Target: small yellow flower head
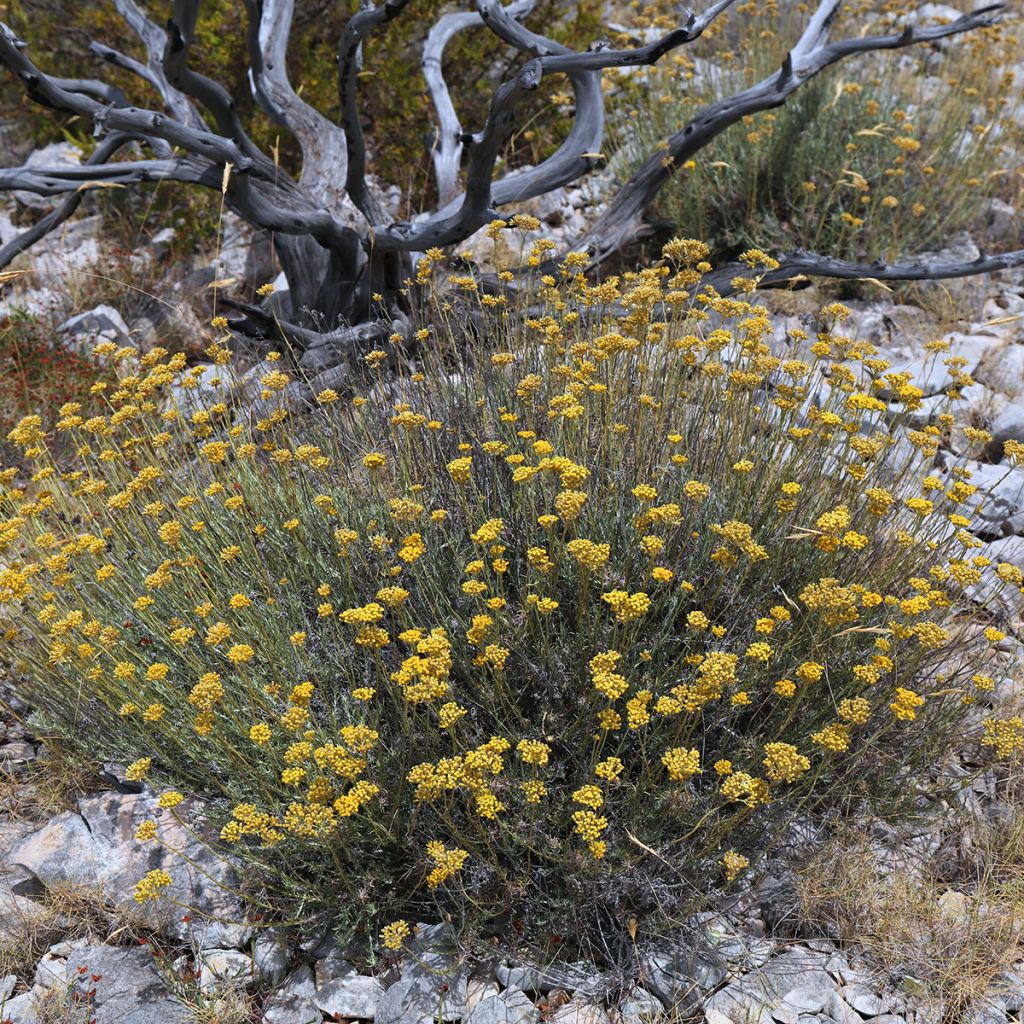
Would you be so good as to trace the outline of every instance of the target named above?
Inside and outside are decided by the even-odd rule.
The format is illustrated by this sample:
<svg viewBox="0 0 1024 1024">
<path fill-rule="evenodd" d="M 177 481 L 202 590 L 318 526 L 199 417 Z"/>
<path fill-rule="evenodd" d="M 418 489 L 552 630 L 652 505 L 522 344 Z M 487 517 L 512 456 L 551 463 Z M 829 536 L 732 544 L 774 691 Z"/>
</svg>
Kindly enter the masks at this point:
<svg viewBox="0 0 1024 1024">
<path fill-rule="evenodd" d="M 172 881 L 171 876 L 165 871 L 161 869 L 149 871 L 136 885 L 134 895 L 135 902 L 144 903 L 157 900 L 165 889 L 171 885 Z"/>
<path fill-rule="evenodd" d="M 447 465 L 448 472 L 455 483 L 463 485 L 468 484 L 470 480 L 472 467 L 472 456 L 464 456 L 451 461 Z"/>
<path fill-rule="evenodd" d="M 617 781 L 624 770 L 624 765 L 620 758 L 612 756 L 598 763 L 595 767 L 595 775 L 599 778 L 609 781 Z"/>
<path fill-rule="evenodd" d="M 748 858 L 734 851 L 730 850 L 725 853 L 722 859 L 723 872 L 727 882 L 733 881 L 742 871 L 748 867 L 750 862 Z"/>
<path fill-rule="evenodd" d="M 549 756 L 550 748 L 545 742 L 524 739 L 519 741 L 516 749 L 524 763 L 536 766 L 547 765 Z"/>
<path fill-rule="evenodd" d="M 372 472 L 380 469 L 386 464 L 386 459 L 384 455 L 376 452 L 372 452 L 365 455 L 362 460 L 363 466 Z"/>
<path fill-rule="evenodd" d="M 137 829 L 134 837 L 141 842 L 147 842 L 156 838 L 157 834 L 157 825 L 156 821 L 150 819 L 141 823 Z"/>
<path fill-rule="evenodd" d="M 142 781 L 145 777 L 152 765 L 152 759 L 148 757 L 144 757 L 135 761 L 127 766 L 125 772 L 125 776 L 128 781 Z"/>
<path fill-rule="evenodd" d="M 272 737 L 272 731 L 270 726 L 265 723 L 257 723 L 250 728 L 249 733 L 249 739 L 258 746 L 262 746 L 268 743 Z"/>
<path fill-rule="evenodd" d="M 701 773 L 700 760 L 700 752 L 695 748 L 687 749 L 680 747 L 666 751 L 661 760 L 668 771 L 669 777 L 674 781 L 685 781 L 692 777 Z"/>
<path fill-rule="evenodd" d="M 539 804 L 547 794 L 547 790 L 545 784 L 539 780 L 534 779 L 524 781 L 519 784 L 527 804 Z"/>
<path fill-rule="evenodd" d="M 795 674 L 801 682 L 810 683 L 817 683 L 821 678 L 824 671 L 824 666 L 815 662 L 804 662 L 797 667 Z"/>
<path fill-rule="evenodd" d="M 602 598 L 611 608 L 618 622 L 626 623 L 639 618 L 646 614 L 651 605 L 650 597 L 644 592 L 639 592 L 632 594 L 622 590 L 614 590 L 602 594 Z"/>
<path fill-rule="evenodd" d="M 399 950 L 411 933 L 410 927 L 407 921 L 403 920 L 398 920 L 384 927 L 381 932 L 381 940 L 385 948 L 392 950 Z"/>
<path fill-rule="evenodd" d="M 467 714 L 467 710 L 456 702 L 447 702 L 439 708 L 439 724 L 442 729 L 447 729 L 454 725 L 463 717 Z"/>
<path fill-rule="evenodd" d="M 765 757 L 763 761 L 768 778 L 775 782 L 784 782 L 791 783 L 796 781 L 810 769 L 810 760 L 799 753 L 795 747 L 790 744 L 778 742 L 765 744 Z"/>
</svg>

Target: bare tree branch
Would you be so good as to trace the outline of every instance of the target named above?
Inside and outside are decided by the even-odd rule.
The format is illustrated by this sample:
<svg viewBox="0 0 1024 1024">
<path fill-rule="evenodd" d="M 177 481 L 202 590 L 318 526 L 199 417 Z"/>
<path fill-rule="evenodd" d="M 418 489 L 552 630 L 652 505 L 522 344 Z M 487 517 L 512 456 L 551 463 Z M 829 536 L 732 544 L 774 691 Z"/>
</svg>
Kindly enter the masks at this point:
<svg viewBox="0 0 1024 1024">
<path fill-rule="evenodd" d="M 240 319 L 229 322 L 232 328 L 247 334 L 259 334 L 267 339 L 288 344 L 303 352 L 301 366 L 316 371 L 337 363 L 353 354 L 366 351 L 371 344 L 383 340 L 390 332 L 390 325 L 377 321 L 342 327 L 326 332 L 313 330 L 283 319 L 257 306 L 222 296 L 223 304 L 244 314 L 247 323 Z"/>
<path fill-rule="evenodd" d="M 133 0 L 113 0 L 115 8 L 123 19 L 142 42 L 147 52 L 146 74 L 142 74 L 142 66 L 133 60 L 107 48 L 109 52 L 100 54 L 105 59 L 137 74 L 149 81 L 158 91 L 172 116 L 183 124 L 195 129 L 205 128 L 202 118 L 189 99 L 168 81 L 163 69 L 163 56 L 167 43 L 166 33 L 146 16 Z"/>
<path fill-rule="evenodd" d="M 247 42 L 250 62 L 249 77 L 253 95 L 263 110 L 277 123 L 289 131 L 298 142 L 302 152 L 302 168 L 298 184 L 310 195 L 336 213 L 344 209 L 346 197 L 344 187 L 347 163 L 347 153 L 344 131 L 295 94 L 287 73 L 287 52 L 294 12 L 294 0 L 245 0 L 248 16 Z"/>
<path fill-rule="evenodd" d="M 421 66 L 436 111 L 438 123 L 435 142 L 431 153 L 440 203 L 447 204 L 458 192 L 458 178 L 463 147 L 461 138 L 463 131 L 443 74 L 443 55 L 448 43 L 458 34 L 467 29 L 484 26 L 484 20 L 479 12 L 454 12 L 442 16 L 430 30 L 423 46 Z M 537 0 L 516 0 L 507 7 L 507 13 L 514 18 L 522 17 L 533 9 Z"/>
<path fill-rule="evenodd" d="M 654 44 L 632 50 L 596 49 L 580 54 L 536 34 L 517 23 L 497 0 L 476 0 L 484 22 L 504 40 L 537 55 L 511 79 L 501 84 L 494 95 L 486 124 L 479 134 L 461 137 L 470 154 L 465 191 L 459 199 L 420 223 L 385 226 L 374 233 L 374 244 L 384 251 L 417 250 L 459 242 L 496 216 L 498 202 L 508 202 L 551 189 L 577 177 L 590 165 L 579 145 L 600 146 L 603 130 L 603 104 L 600 87 L 600 68 L 650 64 L 674 48 L 694 39 L 733 0 L 719 0 L 700 20 L 691 15 L 688 25 Z M 515 111 L 523 97 L 536 89 L 549 66 L 574 78 L 579 105 L 572 133 L 557 153 L 534 171 L 497 183 L 493 181 L 494 167 L 515 127 Z"/>
<path fill-rule="evenodd" d="M 0 247 L 0 270 L 7 266 L 19 255 L 59 226 L 74 214 L 81 202 L 87 187 L 87 183 L 74 186 L 75 190 L 61 205 L 43 217 L 4 246 Z M 119 149 L 131 141 L 144 141 L 141 137 L 124 134 L 109 135 L 98 145 L 85 163 L 91 168 L 104 163 Z M 0 171 L 0 181 L 5 174 L 18 173 Z M 42 179 L 38 185 L 43 186 Z M 39 169 L 27 168 L 31 171 Z"/>
<path fill-rule="evenodd" d="M 362 43 L 371 30 L 398 17 L 408 4 L 410 0 L 386 0 L 382 5 L 366 7 L 350 19 L 343 32 L 338 51 L 338 90 L 342 113 L 342 126 L 345 133 L 348 157 L 346 187 L 350 197 L 372 226 L 384 224 L 388 218 L 368 187 L 366 179 L 366 146 L 359 115 L 357 77 L 359 69 Z"/>
<path fill-rule="evenodd" d="M 711 286 L 721 297 L 735 294 L 738 289 L 732 283 L 735 278 L 757 278 L 760 288 L 788 283 L 805 277 L 825 277 L 837 279 L 877 281 L 933 281 L 981 275 L 1024 265 L 1024 249 L 996 255 L 982 254 L 974 261 L 941 262 L 918 255 L 903 263 L 888 264 L 881 260 L 870 263 L 857 263 L 799 249 L 778 257 L 778 268 L 753 273 L 745 264 L 731 264 L 715 269 L 702 277 L 698 287 Z"/>
<path fill-rule="evenodd" d="M 924 28 L 907 27 L 902 33 L 858 38 L 828 43 L 828 33 L 841 0 L 823 0 L 796 45 L 789 51 L 779 71 L 747 89 L 708 106 L 668 141 L 668 150 L 654 153 L 609 202 L 607 208 L 576 246 L 590 250 L 595 264 L 599 264 L 626 245 L 647 233 L 643 221 L 644 214 L 677 167 L 694 155 L 727 128 L 747 115 L 779 106 L 802 84 L 829 66 L 853 54 L 896 48 L 942 39 L 993 24 L 1005 4 L 1000 0 L 961 17 L 948 25 Z"/>
<path fill-rule="evenodd" d="M 119 106 L 128 106 L 128 101 L 122 90 L 108 83 L 91 79 L 63 78 L 54 78 L 53 81 L 56 86 L 67 91 L 76 92 L 94 96 L 112 105 Z"/>
<path fill-rule="evenodd" d="M 174 87 L 198 100 L 211 114 L 221 135 L 234 141 L 239 148 L 268 178 L 274 179 L 275 163 L 256 146 L 243 127 L 235 109 L 235 103 L 229 92 L 217 82 L 189 67 L 188 58 L 194 39 L 195 27 L 201 0 L 174 0 L 173 15 L 168 24 L 168 37 L 163 59 L 163 69 L 168 80 Z"/>
<path fill-rule="evenodd" d="M 91 159 L 82 165 L 67 165 L 48 167 L 27 165 L 11 169 L 0 169 L 0 190 L 22 190 L 46 196 L 50 196 L 98 188 L 170 180 L 203 185 L 220 190 L 221 172 L 215 164 L 192 157 L 182 157 L 165 160 L 156 159 L 118 162 L 95 167 Z M 107 139 L 123 139 L 123 132 Z"/>
<path fill-rule="evenodd" d="M 29 97 L 40 104 L 74 113 L 90 120 L 100 128 L 152 136 L 219 163 L 231 163 L 242 171 L 252 167 L 252 161 L 231 141 L 204 129 L 193 128 L 159 112 L 135 107 L 120 108 L 100 103 L 83 94 L 62 89 L 29 60 L 23 51 L 25 46 L 5 23 L 0 23 L 0 63 L 8 67 L 21 81 Z"/>
</svg>

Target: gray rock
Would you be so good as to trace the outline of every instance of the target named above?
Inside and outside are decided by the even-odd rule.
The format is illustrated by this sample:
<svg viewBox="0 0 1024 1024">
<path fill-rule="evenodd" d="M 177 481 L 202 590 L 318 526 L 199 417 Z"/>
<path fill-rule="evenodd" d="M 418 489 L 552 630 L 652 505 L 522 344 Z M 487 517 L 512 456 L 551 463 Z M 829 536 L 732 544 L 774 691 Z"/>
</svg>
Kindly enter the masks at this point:
<svg viewBox="0 0 1024 1024">
<path fill-rule="evenodd" d="M 217 856 L 172 816 L 160 810 L 154 796 L 105 793 L 80 799 L 80 814 L 65 811 L 17 845 L 11 855 L 11 862 L 26 869 L 46 887 L 68 884 L 99 888 L 114 906 L 129 908 L 149 927 L 178 940 L 194 942 L 202 949 L 221 949 L 242 946 L 252 930 L 239 922 L 245 915 L 238 895 L 238 875 L 233 865 Z M 173 881 L 162 899 L 139 905 L 134 900 L 134 886 L 149 870 L 164 869 Z M 141 821 L 157 818 L 164 845 L 136 841 L 133 836 Z M 185 803 L 176 810 L 185 820 L 192 809 Z M 181 907 L 192 908 L 187 916 Z"/>
<path fill-rule="evenodd" d="M 478 1004 L 486 999 L 499 994 L 501 990 L 496 981 L 491 978 L 481 977 L 471 977 L 467 983 L 466 1011 L 470 1011 Z"/>
<path fill-rule="evenodd" d="M 248 954 L 236 950 L 213 949 L 204 951 L 201 957 L 200 970 L 200 988 L 205 992 L 209 992 L 249 986 L 255 983 L 256 978 L 253 960 Z"/>
<path fill-rule="evenodd" d="M 1005 406 L 992 422 L 991 429 L 993 436 L 991 457 L 998 458 L 1002 456 L 1004 442 L 1008 440 L 1024 441 L 1024 398 L 1014 401 Z"/>
<path fill-rule="evenodd" d="M 263 1024 L 321 1024 L 323 1016 L 320 1010 L 313 1001 L 315 986 L 312 969 L 304 965 L 291 974 L 284 985 L 269 997 L 264 1007 Z"/>
<path fill-rule="evenodd" d="M 663 1008 L 661 1002 L 653 994 L 638 986 L 629 993 L 618 1006 L 618 1015 L 623 1024 L 638 1024 L 642 1020 L 650 1019 L 661 1013 Z"/>
<path fill-rule="evenodd" d="M 384 992 L 377 1005 L 375 1019 L 378 1024 L 436 1024 L 437 1020 L 451 1021 L 460 1019 L 465 1011 L 465 989 L 464 984 L 461 993 L 446 991 L 444 981 L 427 975 L 402 977 Z"/>
<path fill-rule="evenodd" d="M 264 1008 L 262 1020 L 263 1024 L 322 1024 L 323 1016 L 321 1012 L 311 999 L 297 995 L 285 995 L 275 994 L 268 999 Z"/>
<path fill-rule="evenodd" d="M 865 985 L 857 984 L 843 985 L 839 990 L 843 999 L 860 1014 L 866 1017 L 875 1017 L 887 1013 L 892 1007 L 891 1000 L 884 999 Z"/>
<path fill-rule="evenodd" d="M 1019 396 L 1024 389 L 1024 344 L 1008 344 L 987 354 L 974 373 L 975 379 L 988 387 L 1011 396 Z"/>
<path fill-rule="evenodd" d="M 44 991 L 57 988 L 63 988 L 66 984 L 66 968 L 67 958 L 73 952 L 60 950 L 60 943 L 45 954 L 37 963 L 33 979 L 33 988 L 38 991 Z M 80 948 L 88 944 L 82 941 Z"/>
<path fill-rule="evenodd" d="M 0 1004 L 11 996 L 17 983 L 17 976 L 12 974 L 0 978 Z"/>
<path fill-rule="evenodd" d="M 704 1006 L 737 1022 L 759 1022 L 767 1024 L 772 1020 L 772 1010 L 781 1005 L 788 993 L 799 992 L 795 998 L 812 1004 L 820 998 L 822 1007 L 828 1005 L 837 987 L 823 965 L 830 960 L 829 954 L 819 953 L 804 947 L 791 947 L 758 970 L 752 971 L 712 994 Z M 794 1007 L 799 1015 L 803 1008 Z"/>
<path fill-rule="evenodd" d="M 641 983 L 667 1007 L 673 1007 L 696 1004 L 702 993 L 718 986 L 728 974 L 724 961 L 708 948 L 692 948 L 681 942 L 673 947 L 649 953 L 641 959 Z"/>
<path fill-rule="evenodd" d="M 345 965 L 345 969 L 336 972 L 334 977 L 322 984 L 318 984 L 313 999 L 317 1007 L 329 1016 L 350 1017 L 365 1019 L 374 1019 L 378 1005 L 385 990 L 376 978 L 360 975 L 349 965 Z"/>
<path fill-rule="evenodd" d="M 13 767 L 24 764 L 36 758 L 36 751 L 33 745 L 23 740 L 17 740 L 0 745 L 0 771 L 5 770 L 10 771 Z"/>
<path fill-rule="evenodd" d="M 450 926 L 443 924 L 418 924 L 406 948 L 406 955 L 400 967 L 400 981 L 409 982 L 408 997 L 414 1001 L 432 1000 L 435 1007 L 443 1004 L 446 1012 L 453 1012 L 456 1017 L 464 1013 L 467 999 L 468 971 L 461 961 L 462 951 L 458 937 Z M 396 994 L 395 999 L 406 998 Z"/>
<path fill-rule="evenodd" d="M 0 1019 L 6 1024 L 9 1020 L 11 1024 L 38 1024 L 39 1017 L 36 1011 L 36 998 L 34 993 L 27 992 L 7 1000 L 0 1000 Z"/>
<path fill-rule="evenodd" d="M 284 976 L 290 961 L 290 952 L 285 933 L 273 929 L 260 933 L 254 941 L 252 952 L 254 967 L 259 976 L 270 985 L 278 984 Z"/>
<path fill-rule="evenodd" d="M 1021 224 L 1019 216 L 1015 208 L 997 197 L 992 197 L 986 204 L 983 214 L 983 228 L 985 236 L 989 242 L 996 244 L 1006 244 L 1011 249 L 1021 237 Z"/>
<path fill-rule="evenodd" d="M 610 1024 L 610 1020 L 602 1008 L 594 1003 L 577 998 L 560 1007 L 550 1019 L 553 1024 Z"/>
<path fill-rule="evenodd" d="M 463 1019 L 463 1024 L 536 1024 L 540 1019 L 540 1011 L 523 991 L 516 989 L 508 989 L 499 995 L 490 996 L 480 1001 Z"/>
<path fill-rule="evenodd" d="M 39 940 L 49 933 L 51 942 L 60 937 L 59 924 L 45 906 L 34 900 L 24 896 L 16 895 L 5 888 L 0 890 L 0 947 L 15 947 L 29 941 Z"/>
<path fill-rule="evenodd" d="M 1001 996 L 1008 1013 L 1019 1015 L 1024 1007 L 1024 965 L 1018 965 L 1016 969 L 1009 969 L 1004 972 L 996 984 L 996 989 Z"/>
<path fill-rule="evenodd" d="M 83 999 L 91 991 L 93 1015 L 97 1024 L 191 1024 L 193 1017 L 185 1005 L 168 993 L 149 952 L 138 947 L 124 948 L 98 945 L 81 948 L 67 963 L 67 979 L 73 998 Z"/>
<path fill-rule="evenodd" d="M 580 962 L 561 965 L 555 964 L 549 966 L 525 965 L 512 966 L 500 965 L 495 969 L 496 976 L 503 986 L 535 993 L 546 993 L 558 988 L 591 996 L 599 994 L 604 989 L 604 981 L 594 965 Z"/>
<path fill-rule="evenodd" d="M 772 1018 L 764 993 L 760 986 L 747 984 L 745 978 L 729 984 L 715 992 L 704 1003 L 702 1008 L 709 1023 L 715 1018 L 722 1021 L 729 1021 L 733 1024 L 771 1024 Z"/>
<path fill-rule="evenodd" d="M 979 489 L 966 505 L 972 520 L 971 531 L 986 539 L 1024 533 L 1024 468 L 1014 467 L 1004 464 L 997 465 L 966 460 L 963 465 L 971 469 L 972 475 L 969 482 Z"/>
<path fill-rule="evenodd" d="M 913 359 L 893 366 L 891 372 L 910 373 L 912 385 L 921 389 L 926 397 L 941 394 L 953 384 L 952 372 L 945 362 L 955 356 L 967 360 L 961 371 L 971 375 L 988 351 L 999 346 L 999 339 L 989 335 L 966 335 L 954 333 L 948 336 L 950 347 L 949 351 L 935 353 L 925 352 Z"/>
<path fill-rule="evenodd" d="M 119 312 L 109 305 L 98 305 L 92 309 L 74 316 L 63 323 L 57 328 L 65 347 L 81 353 L 88 353 L 97 342 L 104 341 L 112 341 L 122 346 L 129 342 L 129 328 Z"/>
<path fill-rule="evenodd" d="M 772 1011 L 773 1018 L 781 1024 L 796 1024 L 801 1016 L 818 1014 L 828 1005 L 835 991 L 834 987 L 818 984 L 799 986 L 784 994 L 781 1001 Z"/>
<path fill-rule="evenodd" d="M 835 992 L 830 999 L 826 1008 L 830 1017 L 839 1024 L 862 1024 L 863 1019 L 842 997 L 839 992 Z"/>
</svg>

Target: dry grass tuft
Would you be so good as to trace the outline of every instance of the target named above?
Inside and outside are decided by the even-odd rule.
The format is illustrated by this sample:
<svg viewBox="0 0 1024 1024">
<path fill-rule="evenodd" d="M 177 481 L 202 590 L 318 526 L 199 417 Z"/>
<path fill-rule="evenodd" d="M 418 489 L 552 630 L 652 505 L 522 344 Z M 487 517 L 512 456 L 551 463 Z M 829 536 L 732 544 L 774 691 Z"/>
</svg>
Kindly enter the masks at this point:
<svg viewBox="0 0 1024 1024">
<path fill-rule="evenodd" d="M 916 865 L 906 864 L 895 867 L 882 859 L 865 833 L 838 837 L 800 870 L 798 889 L 804 923 L 836 937 L 864 955 L 870 965 L 887 975 L 903 978 L 906 992 L 939 1009 L 943 1021 L 952 1021 L 998 997 L 1000 976 L 1024 956 L 1024 804 L 1018 791 L 1010 800 L 1011 813 L 1005 821 L 966 819 L 953 822 L 939 850 Z"/>
</svg>

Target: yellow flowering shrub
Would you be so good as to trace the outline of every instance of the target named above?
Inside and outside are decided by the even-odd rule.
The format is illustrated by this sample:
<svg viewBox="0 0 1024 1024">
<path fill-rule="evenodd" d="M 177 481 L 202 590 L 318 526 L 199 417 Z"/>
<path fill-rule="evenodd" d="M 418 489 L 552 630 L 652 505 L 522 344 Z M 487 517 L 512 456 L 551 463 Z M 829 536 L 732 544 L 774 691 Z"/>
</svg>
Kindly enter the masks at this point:
<svg viewBox="0 0 1024 1024">
<path fill-rule="evenodd" d="M 1021 578 L 974 556 L 970 493 L 932 486 L 931 427 L 903 446 L 913 389 L 897 395 L 875 348 L 843 334 L 844 307 L 827 307 L 815 342 L 795 331 L 781 344 L 756 298 L 691 294 L 702 244 L 675 239 L 655 266 L 592 286 L 573 261 L 525 288 L 520 308 L 482 304 L 482 289 L 446 291 L 434 255 L 417 272 L 428 293 L 421 316 L 430 342 L 405 357 L 397 383 L 377 359 L 356 392 L 299 405 L 284 360 L 263 381 L 268 393 L 255 414 L 226 401 L 202 417 L 175 406 L 169 388 L 187 371 L 158 348 L 121 365 L 104 413 L 57 430 L 70 462 L 53 460 L 55 438 L 29 417 L 9 432 L 21 464 L 2 474 L 0 601 L 26 700 L 47 732 L 129 765 L 128 777 L 161 786 L 169 810 L 185 794 L 205 797 L 221 843 L 252 866 L 251 890 L 264 885 L 281 911 L 365 929 L 368 915 L 390 949 L 403 943 L 409 921 L 446 913 L 471 924 L 512 908 L 533 943 L 552 931 L 581 943 L 594 920 L 658 923 L 744 875 L 795 812 L 891 808 L 926 780 L 937 753 L 962 737 L 1002 758 L 1024 747 L 1019 717 L 970 727 L 964 708 L 993 689 L 985 665 L 1002 633 L 956 613 L 967 585 L 1019 588 Z M 487 328 L 470 342 L 460 330 L 469 304 Z M 138 899 L 160 898 L 162 877 L 141 878 Z"/>
</svg>

